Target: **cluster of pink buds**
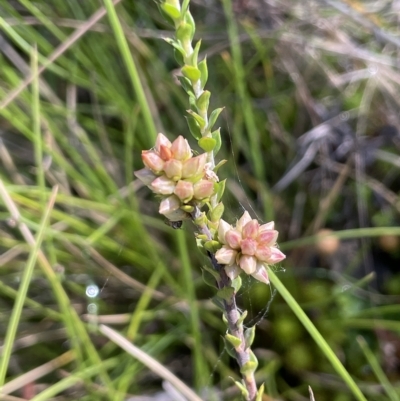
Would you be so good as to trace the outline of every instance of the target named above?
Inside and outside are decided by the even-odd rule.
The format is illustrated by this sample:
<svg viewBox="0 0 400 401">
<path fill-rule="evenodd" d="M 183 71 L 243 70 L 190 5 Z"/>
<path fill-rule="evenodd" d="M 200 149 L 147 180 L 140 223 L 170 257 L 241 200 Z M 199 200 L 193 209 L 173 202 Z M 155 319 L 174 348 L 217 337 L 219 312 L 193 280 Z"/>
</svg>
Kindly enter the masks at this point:
<svg viewBox="0 0 400 401">
<path fill-rule="evenodd" d="M 269 280 L 267 270 L 267 266 L 277 263 L 285 259 L 285 255 L 276 247 L 276 242 L 278 235 L 278 231 L 274 230 L 274 222 L 260 225 L 257 220 L 251 218 L 247 210 L 237 222 L 235 227 L 233 227 L 221 219 L 219 223 L 218 234 L 218 240 L 223 246 L 215 254 L 216 259 L 219 264 L 225 265 L 225 272 L 232 281 L 235 278 L 243 271 L 247 274 L 264 283 L 268 284 Z"/>
<path fill-rule="evenodd" d="M 179 221 L 188 217 L 187 212 L 192 204 L 203 202 L 209 198 L 214 192 L 214 184 L 216 180 L 215 174 L 207 169 L 207 152 L 193 158 L 192 151 L 186 139 L 181 136 L 177 137 L 172 143 L 161 132 L 157 137 L 155 147 L 150 150 L 142 151 L 142 158 L 145 168 L 135 172 L 135 176 L 147 186 L 156 194 L 162 196 L 162 200 L 160 204 L 159 212 L 165 216 L 169 221 Z"/>
</svg>

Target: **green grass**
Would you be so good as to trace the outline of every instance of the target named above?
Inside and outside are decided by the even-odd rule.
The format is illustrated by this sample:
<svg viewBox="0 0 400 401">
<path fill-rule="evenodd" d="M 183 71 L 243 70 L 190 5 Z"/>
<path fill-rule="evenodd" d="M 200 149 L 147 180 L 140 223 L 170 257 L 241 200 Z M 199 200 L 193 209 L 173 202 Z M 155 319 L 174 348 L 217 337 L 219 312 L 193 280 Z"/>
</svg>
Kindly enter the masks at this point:
<svg viewBox="0 0 400 401">
<path fill-rule="evenodd" d="M 191 224 L 186 222 L 183 230 L 172 230 L 157 214 L 158 202 L 133 179 L 133 171 L 142 168 L 140 152 L 153 146 L 158 131 L 172 139 L 179 135 L 189 136 L 184 116 L 190 105 L 174 77 L 177 66 L 171 47 L 161 39 L 171 30 L 159 14 L 155 3 L 146 1 L 0 1 L 2 45 L 0 55 L 0 176 L 3 187 L 0 203 L 0 395 L 6 399 L 7 383 L 13 384 L 11 395 L 23 400 L 31 387 L 33 400 L 123 400 L 133 396 L 151 396 L 162 389 L 162 381 L 174 379 L 157 376 L 157 370 L 133 357 L 97 328 L 103 322 L 167 369 L 205 400 L 240 400 L 233 383 L 240 375 L 235 365 L 223 349 L 225 327 L 217 308 L 210 302 L 214 292 L 203 282 L 200 267 L 209 261 L 196 247 Z M 323 5 L 266 2 L 264 8 L 252 1 L 244 9 L 241 1 L 191 2 L 197 28 L 196 39 L 203 38 L 201 58 L 207 54 L 212 108 L 226 107 L 217 123 L 222 129 L 223 145 L 218 157 L 229 161 L 220 171 L 228 180 L 225 202 L 225 219 L 234 222 L 244 207 L 263 221 L 275 219 L 281 249 L 289 256 L 271 275 L 272 288 L 279 291 L 266 312 L 271 289 L 246 279 L 237 300 L 257 324 L 254 349 L 260 363 L 256 381 L 266 383 L 266 393 L 277 399 L 293 400 L 308 399 L 308 384 L 312 386 L 316 401 L 399 400 L 400 371 L 382 351 L 386 344 L 396 347 L 400 324 L 398 302 L 400 284 L 399 165 L 394 161 L 399 151 L 399 133 L 394 139 L 384 133 L 388 125 L 399 126 L 398 48 L 376 40 L 374 28 L 396 36 L 396 24 L 389 6 L 374 13 L 355 3 L 352 10 L 371 25 L 356 24 L 352 13 Z M 326 121 L 334 121 L 335 129 L 320 140 L 299 137 Z M 355 164 L 355 148 L 344 149 L 357 135 L 362 164 Z M 316 144 L 315 156 L 300 170 L 310 143 Z M 86 286 L 96 284 L 101 291 L 95 299 L 86 296 Z M 323 250 L 323 239 L 337 241 L 335 254 Z M 289 172 L 294 176 L 284 188 L 273 187 Z M 53 330 L 62 330 L 63 338 L 52 338 Z M 322 238 L 320 228 L 333 230 Z M 87 308 L 93 302 L 98 312 Z"/>
</svg>

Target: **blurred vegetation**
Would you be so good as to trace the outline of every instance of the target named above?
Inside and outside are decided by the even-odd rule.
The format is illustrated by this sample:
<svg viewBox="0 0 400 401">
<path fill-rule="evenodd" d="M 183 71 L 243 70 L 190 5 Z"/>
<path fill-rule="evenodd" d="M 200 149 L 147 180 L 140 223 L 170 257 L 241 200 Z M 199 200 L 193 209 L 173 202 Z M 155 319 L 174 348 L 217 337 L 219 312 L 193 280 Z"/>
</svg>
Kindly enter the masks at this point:
<svg viewBox="0 0 400 401">
<path fill-rule="evenodd" d="M 97 322 L 110 325 L 192 387 L 206 400 L 239 400 L 232 378 L 238 378 L 235 364 L 223 350 L 224 323 L 210 300 L 213 294 L 202 280 L 200 266 L 208 261 L 196 247 L 190 222 L 179 231 L 167 226 L 157 214 L 157 201 L 133 179 L 133 171 L 141 168 L 140 150 L 151 148 L 156 132 L 190 137 L 184 116 L 188 103 L 176 79 L 177 66 L 170 48 L 161 38 L 172 35 L 153 2 L 142 0 L 113 2 L 131 53 L 124 53 L 101 1 L 0 0 L 0 171 L 2 182 L 0 209 L 0 339 L 4 339 L 12 323 L 17 338 L 1 347 L 3 355 L 12 350 L 1 400 L 176 400 L 169 386 L 154 372 L 99 334 Z M 212 92 L 212 107 L 226 107 L 219 120 L 224 143 L 220 155 L 229 161 L 220 171 L 229 179 L 225 219 L 233 222 L 245 208 L 262 221 L 274 220 L 280 232 L 280 247 L 289 256 L 276 273 L 320 331 L 370 401 L 400 400 L 400 226 L 400 140 L 399 1 L 191 0 L 191 8 L 209 67 L 208 89 Z M 316 401 L 352 401 L 350 392 L 274 288 L 247 280 L 238 299 L 258 327 L 254 349 L 260 362 L 257 380 L 266 382 L 266 400 L 308 400 L 308 384 L 312 387 Z M 42 254 L 17 229 L 22 224 L 35 235 Z M 17 297 L 24 307 L 11 323 L 10 313 Z M 59 185 L 54 208 L 47 206 L 53 186 Z M 9 215 L 6 193 L 22 216 Z M 0 382 L 8 366 L 0 361 Z M 21 289 L 23 282 L 30 284 L 25 298 Z M 31 78 L 38 68 L 41 76 Z"/>
</svg>

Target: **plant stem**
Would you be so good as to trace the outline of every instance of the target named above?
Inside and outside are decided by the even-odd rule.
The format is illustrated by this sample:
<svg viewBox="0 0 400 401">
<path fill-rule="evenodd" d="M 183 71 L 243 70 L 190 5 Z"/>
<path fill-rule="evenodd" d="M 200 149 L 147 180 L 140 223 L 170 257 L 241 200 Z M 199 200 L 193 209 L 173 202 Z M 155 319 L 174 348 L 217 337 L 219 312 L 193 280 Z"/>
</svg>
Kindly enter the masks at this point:
<svg viewBox="0 0 400 401">
<path fill-rule="evenodd" d="M 237 361 L 240 369 L 250 360 L 250 347 L 246 348 L 246 343 L 244 337 L 243 325 L 238 323 L 240 316 L 236 303 L 235 292 L 229 299 L 223 301 L 225 316 L 227 320 L 229 334 L 233 335 L 241 340 L 241 344 L 235 349 Z M 231 281 L 228 276 L 227 276 L 223 265 L 218 264 L 214 254 L 207 252 L 213 267 L 220 275 L 220 279 L 217 283 L 219 289 L 231 286 Z M 246 375 L 242 375 L 243 381 L 247 390 L 249 395 L 246 401 L 255 401 L 257 394 L 257 387 L 254 374 L 250 374 Z M 196 226 L 203 235 L 206 235 L 209 240 L 213 239 L 210 231 L 206 224 L 196 224 Z M 199 216 L 200 218 L 201 213 L 198 207 L 196 207 L 191 215 L 194 222 Z"/>
</svg>

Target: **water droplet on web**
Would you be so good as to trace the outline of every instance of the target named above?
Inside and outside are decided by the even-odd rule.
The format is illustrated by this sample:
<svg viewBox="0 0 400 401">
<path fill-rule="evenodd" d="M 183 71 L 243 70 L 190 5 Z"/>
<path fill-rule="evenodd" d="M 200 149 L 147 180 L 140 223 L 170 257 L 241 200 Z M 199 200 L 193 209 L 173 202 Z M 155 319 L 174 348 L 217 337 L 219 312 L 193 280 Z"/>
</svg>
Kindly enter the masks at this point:
<svg viewBox="0 0 400 401">
<path fill-rule="evenodd" d="M 93 284 L 86 287 L 86 295 L 91 298 L 96 298 L 99 293 L 99 287 L 96 285 Z"/>
</svg>

